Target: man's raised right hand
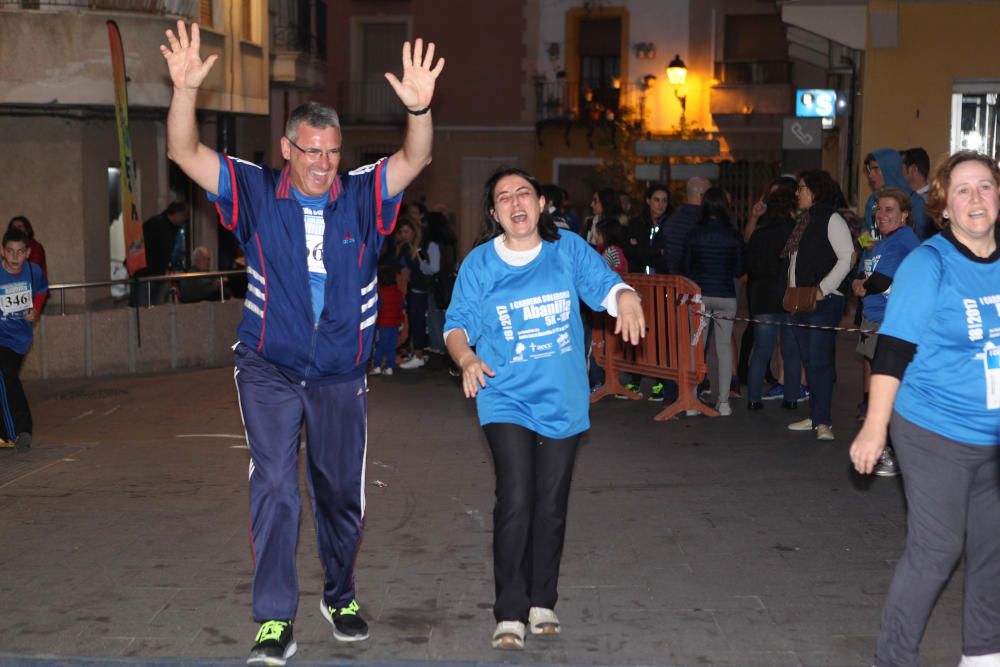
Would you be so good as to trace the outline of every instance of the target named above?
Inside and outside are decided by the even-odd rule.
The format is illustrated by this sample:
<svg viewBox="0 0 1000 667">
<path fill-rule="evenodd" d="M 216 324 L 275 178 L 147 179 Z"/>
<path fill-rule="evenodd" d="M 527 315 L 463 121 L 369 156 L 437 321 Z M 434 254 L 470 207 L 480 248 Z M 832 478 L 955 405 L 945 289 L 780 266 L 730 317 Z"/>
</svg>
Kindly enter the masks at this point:
<svg viewBox="0 0 1000 667">
<path fill-rule="evenodd" d="M 200 32 L 197 23 L 191 23 L 190 40 L 183 20 L 177 20 L 177 35 L 171 30 L 166 30 L 166 36 L 169 46 L 161 45 L 160 50 L 167 62 L 171 78 L 175 91 L 188 89 L 197 91 L 217 59 L 218 55 L 214 54 L 202 61 L 200 54 Z"/>
</svg>

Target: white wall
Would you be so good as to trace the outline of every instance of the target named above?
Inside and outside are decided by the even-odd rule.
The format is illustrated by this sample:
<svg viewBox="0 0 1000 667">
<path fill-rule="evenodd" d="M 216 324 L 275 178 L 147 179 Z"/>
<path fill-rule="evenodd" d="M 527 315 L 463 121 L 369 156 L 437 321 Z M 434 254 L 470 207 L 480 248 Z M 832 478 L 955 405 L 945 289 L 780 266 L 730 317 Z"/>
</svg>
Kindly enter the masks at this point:
<svg viewBox="0 0 1000 667">
<path fill-rule="evenodd" d="M 660 78 L 665 77 L 665 65 L 679 52 L 683 59 L 689 50 L 689 0 L 609 0 L 600 4 L 604 7 L 611 8 L 626 7 L 629 13 L 628 36 L 629 51 L 626 55 L 630 81 L 624 83 L 631 87 L 647 74 L 652 74 Z M 547 80 L 555 80 L 555 72 L 566 68 L 565 57 L 565 19 L 567 11 L 582 7 L 583 3 L 579 0 L 541 0 L 538 53 L 539 73 Z M 656 49 L 655 59 L 636 59 L 633 45 L 639 42 L 652 42 Z M 551 62 L 547 52 L 548 45 L 553 42 L 560 44 L 560 53 L 557 62 Z"/>
</svg>

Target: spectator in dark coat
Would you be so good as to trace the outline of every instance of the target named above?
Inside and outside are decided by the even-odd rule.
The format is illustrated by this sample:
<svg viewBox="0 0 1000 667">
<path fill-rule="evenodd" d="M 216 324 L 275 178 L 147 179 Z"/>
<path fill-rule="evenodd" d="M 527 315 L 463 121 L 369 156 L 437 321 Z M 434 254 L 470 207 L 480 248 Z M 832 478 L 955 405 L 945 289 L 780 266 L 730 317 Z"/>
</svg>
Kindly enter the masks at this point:
<svg viewBox="0 0 1000 667">
<path fill-rule="evenodd" d="M 762 387 L 767 367 L 780 333 L 781 351 L 784 362 L 783 407 L 794 408 L 799 395 L 800 361 L 795 338 L 790 330 L 784 327 L 790 320 L 781 303 L 787 286 L 788 258 L 780 256 L 795 225 L 795 213 L 797 206 L 796 185 L 793 180 L 791 186 L 779 185 L 763 200 L 764 211 L 756 222 L 756 228 L 750 238 L 747 251 L 748 303 L 750 317 L 762 321 L 753 325 L 753 350 L 750 356 L 747 387 L 750 411 L 762 408 Z"/>
<path fill-rule="evenodd" d="M 146 267 L 138 271 L 133 275 L 140 277 L 162 276 L 167 274 L 178 231 L 187 222 L 189 210 L 186 202 L 174 201 L 162 212 L 146 220 L 143 224 L 143 231 L 146 259 Z M 158 282 L 148 287 L 142 283 L 132 296 L 132 305 L 147 305 L 147 294 L 154 305 L 164 303 L 168 292 L 167 282 Z"/>
<path fill-rule="evenodd" d="M 725 191 L 714 186 L 704 193 L 700 219 L 685 238 L 681 261 L 681 272 L 698 284 L 701 289 L 705 311 L 710 315 L 717 315 L 721 318 L 713 320 L 715 348 L 717 359 L 717 399 L 716 408 L 723 417 L 731 414 L 728 390 L 732 373 L 733 360 L 730 345 L 737 304 L 735 280 L 745 272 L 745 244 L 733 225 L 733 218 Z"/>
<path fill-rule="evenodd" d="M 702 177 L 693 177 L 687 181 L 685 203 L 672 214 L 661 228 L 653 244 L 658 248 L 659 260 L 659 266 L 657 272 L 677 275 L 681 273 L 681 260 L 684 241 L 687 234 L 694 226 L 700 218 L 702 201 L 704 194 L 711 186 L 710 182 Z"/>
<path fill-rule="evenodd" d="M 631 272 L 649 274 L 656 273 L 657 258 L 654 249 L 654 239 L 658 236 L 660 228 L 666 222 L 669 205 L 669 192 L 666 185 L 655 183 L 648 186 L 645 191 L 643 207 L 640 215 L 631 219 L 627 225 L 623 247 Z"/>
</svg>

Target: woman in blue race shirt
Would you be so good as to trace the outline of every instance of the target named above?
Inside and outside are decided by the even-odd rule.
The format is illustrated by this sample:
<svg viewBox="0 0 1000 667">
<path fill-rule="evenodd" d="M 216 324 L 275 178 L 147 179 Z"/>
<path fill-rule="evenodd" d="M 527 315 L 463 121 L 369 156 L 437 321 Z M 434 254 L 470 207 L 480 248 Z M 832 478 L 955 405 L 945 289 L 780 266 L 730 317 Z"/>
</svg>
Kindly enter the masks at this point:
<svg viewBox="0 0 1000 667">
<path fill-rule="evenodd" d="M 557 228 L 547 216 L 539 182 L 518 168 L 499 169 L 486 183 L 484 195 L 485 239 L 462 263 L 447 314 L 445 334 L 447 349 L 460 369 L 465 397 L 476 397 L 479 418 L 494 459 L 497 498 L 494 513 L 495 630 L 491 639 L 495 648 L 522 649 L 526 622 L 534 635 L 559 633 L 559 620 L 554 611 L 572 471 L 580 435 L 589 428 L 589 399 L 580 298 L 593 310 L 606 310 L 617 319 L 616 331 L 626 342 L 637 343 L 646 330 L 639 299 L 580 236 Z"/>
<path fill-rule="evenodd" d="M 963 657 L 959 667 L 1000 665 L 1000 389 L 1000 231 L 998 226 L 1000 170 L 991 158 L 968 150 L 953 154 L 939 169 L 929 192 L 927 210 L 941 231 L 910 253 L 896 271 L 874 358 L 867 420 L 850 448 L 850 457 L 858 473 L 870 474 L 885 447 L 888 427 L 902 476 L 907 504 L 907 540 L 887 594 L 875 656 L 877 667 L 916 667 L 918 651 L 934 603 L 964 552 Z"/>
</svg>

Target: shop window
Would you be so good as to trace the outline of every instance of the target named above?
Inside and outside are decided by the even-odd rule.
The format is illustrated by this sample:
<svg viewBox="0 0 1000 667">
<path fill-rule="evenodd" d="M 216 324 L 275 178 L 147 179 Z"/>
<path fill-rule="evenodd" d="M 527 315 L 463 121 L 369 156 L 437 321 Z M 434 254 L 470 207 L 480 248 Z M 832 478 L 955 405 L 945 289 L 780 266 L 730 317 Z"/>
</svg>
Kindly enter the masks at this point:
<svg viewBox="0 0 1000 667">
<path fill-rule="evenodd" d="M 1000 120 L 998 101 L 1000 97 L 1000 85 L 992 91 L 966 92 L 956 92 L 952 97 L 952 151 L 967 149 L 984 153 L 994 158 L 1000 157 L 1000 137 L 998 131 Z"/>
</svg>

